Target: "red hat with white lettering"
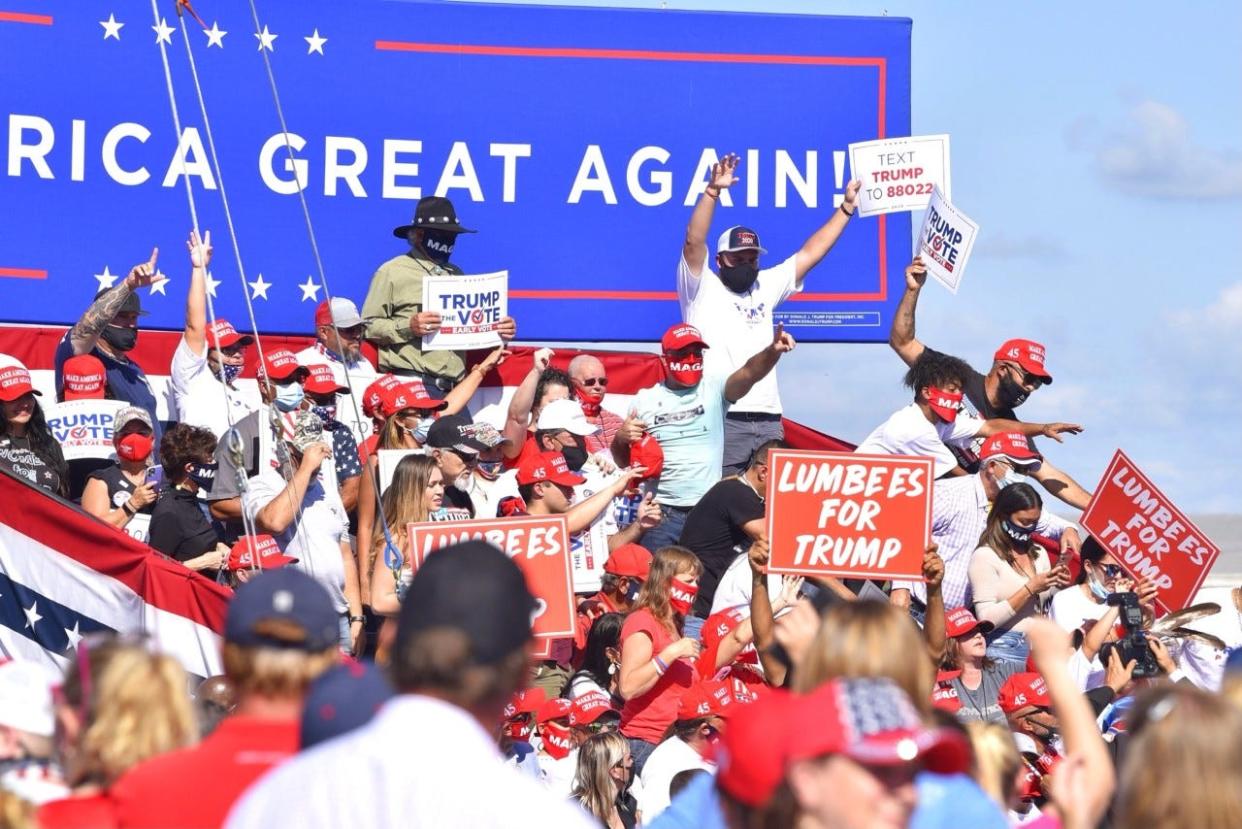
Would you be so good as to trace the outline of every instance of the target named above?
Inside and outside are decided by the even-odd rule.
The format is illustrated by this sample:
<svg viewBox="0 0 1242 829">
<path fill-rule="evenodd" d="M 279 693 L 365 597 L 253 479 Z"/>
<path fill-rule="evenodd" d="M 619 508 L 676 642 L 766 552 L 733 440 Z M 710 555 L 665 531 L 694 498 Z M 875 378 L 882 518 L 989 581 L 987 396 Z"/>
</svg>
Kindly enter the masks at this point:
<svg viewBox="0 0 1242 829">
<path fill-rule="evenodd" d="M 106 373 L 103 363 L 96 357 L 90 354 L 76 355 L 64 362 L 62 373 L 64 400 L 91 399 L 103 399 L 105 395 Z"/>
<path fill-rule="evenodd" d="M 1052 703 L 1044 679 L 1037 673 L 1025 672 L 1011 675 L 1000 688 L 998 699 L 999 708 L 1008 716 L 1028 707 L 1051 707 Z"/>
<path fill-rule="evenodd" d="M 705 680 L 696 683 L 685 690 L 681 697 L 677 716 L 677 720 L 683 722 L 702 718 L 719 717 L 728 717 L 736 703 L 730 681 Z"/>
<path fill-rule="evenodd" d="M 388 387 L 384 392 L 380 410 L 386 418 L 391 417 L 405 409 L 418 409 L 428 411 L 442 410 L 448 405 L 447 401 L 435 399 L 428 394 L 422 382 L 417 380 L 413 380 Z"/>
<path fill-rule="evenodd" d="M 362 411 L 365 416 L 373 418 L 378 417 L 387 417 L 383 407 L 383 403 L 386 393 L 392 389 L 402 385 L 402 381 L 398 378 L 391 374 L 384 374 L 368 385 L 364 392 L 362 402 Z"/>
<path fill-rule="evenodd" d="M 1033 450 L 1027 437 L 1018 432 L 1006 432 L 993 435 L 984 442 L 979 451 L 979 457 L 982 462 L 998 458 L 1009 461 L 1013 465 L 1022 467 L 1028 471 L 1033 471 L 1042 465 L 1042 456 Z"/>
<path fill-rule="evenodd" d="M 287 349 L 276 349 L 265 353 L 263 359 L 264 370 L 268 378 L 275 381 L 283 381 L 297 375 L 303 380 L 309 373 L 309 369 L 299 364 L 293 352 Z"/>
<path fill-rule="evenodd" d="M 664 461 L 664 453 L 662 447 L 656 438 L 648 433 L 644 433 L 639 440 L 630 445 L 630 461 L 632 466 L 645 468 L 645 470 L 640 480 L 645 480 L 659 477 L 662 472 Z"/>
<path fill-rule="evenodd" d="M 545 452 L 522 461 L 516 471 L 517 483 L 521 486 L 546 481 L 566 486 L 575 486 L 585 482 L 585 478 L 569 470 L 564 455 L 559 452 Z"/>
<path fill-rule="evenodd" d="M 538 724 L 569 717 L 573 709 L 573 704 L 570 700 L 562 698 L 556 698 L 547 700 L 539 706 L 536 712 L 536 720 Z"/>
<path fill-rule="evenodd" d="M 230 347 L 236 344 L 249 345 L 254 341 L 252 336 L 239 334 L 231 323 L 224 319 L 218 319 L 207 330 L 206 337 L 209 347 L 217 349 Z"/>
<path fill-rule="evenodd" d="M 1024 370 L 1029 373 L 1043 378 L 1045 384 L 1051 384 L 1054 380 L 1045 367 L 1046 352 L 1043 345 L 1030 340 L 1020 339 L 1011 339 L 1002 344 L 994 356 L 994 360 L 1000 361 L 1015 362 Z"/>
<path fill-rule="evenodd" d="M 537 712 L 546 701 L 546 694 L 540 687 L 531 687 L 515 693 L 503 711 L 503 715 L 506 720 L 511 719 L 520 714 L 531 714 Z"/>
<path fill-rule="evenodd" d="M 253 536 L 243 536 L 231 548 L 227 566 L 227 570 L 234 571 L 257 568 L 264 570 L 273 569 L 297 562 L 298 559 L 284 555 L 274 538 L 266 533 Z"/>
<path fill-rule="evenodd" d="M 995 627 L 993 623 L 988 621 L 979 621 L 967 607 L 959 607 L 948 611 L 945 615 L 946 634 L 955 638 L 974 634 L 976 631 L 985 634 L 991 632 Z"/>
<path fill-rule="evenodd" d="M 652 560 L 652 554 L 638 543 L 627 543 L 619 546 L 610 553 L 603 566 L 604 572 L 612 575 L 629 577 L 641 579 L 645 581 L 648 577 Z"/>
<path fill-rule="evenodd" d="M 594 690 L 582 694 L 573 701 L 572 709 L 569 715 L 569 725 L 574 726 L 581 726 L 593 723 L 605 714 L 611 713 L 619 716 L 620 712 L 614 707 L 610 695 L 602 691 Z"/>
<path fill-rule="evenodd" d="M 41 392 L 33 387 L 29 371 L 20 365 L 10 365 L 0 368 L 0 401 L 10 402 L 30 393 L 41 396 Z"/>
<path fill-rule="evenodd" d="M 701 654 L 695 662 L 695 667 L 702 678 L 710 678 L 717 674 L 717 655 L 723 641 L 744 621 L 748 618 L 748 614 L 740 608 L 730 608 L 709 616 L 702 626 L 701 637 L 703 645 Z M 753 647 L 747 646 L 733 660 L 757 664 L 757 653 Z"/>
<path fill-rule="evenodd" d="M 698 328 L 684 323 L 677 323 L 670 327 L 662 337 L 661 344 L 663 352 L 673 352 L 694 344 L 700 345 L 704 348 L 709 347 Z"/>
<path fill-rule="evenodd" d="M 303 384 L 305 391 L 312 394 L 348 393 L 348 389 L 337 382 L 330 366 L 322 363 L 313 363 L 306 366 L 309 373 Z"/>
</svg>

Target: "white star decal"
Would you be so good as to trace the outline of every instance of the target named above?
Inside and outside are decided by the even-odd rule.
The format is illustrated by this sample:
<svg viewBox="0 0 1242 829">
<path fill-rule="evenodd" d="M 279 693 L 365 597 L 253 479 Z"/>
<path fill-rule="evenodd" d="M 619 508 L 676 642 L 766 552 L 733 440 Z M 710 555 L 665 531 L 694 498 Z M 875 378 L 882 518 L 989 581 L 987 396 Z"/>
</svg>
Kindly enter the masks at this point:
<svg viewBox="0 0 1242 829">
<path fill-rule="evenodd" d="M 160 271 L 157 271 L 153 282 L 151 283 L 149 295 L 153 295 L 156 293 L 166 296 L 165 291 L 169 278 Z"/>
<path fill-rule="evenodd" d="M 265 282 L 261 273 L 259 273 L 256 280 L 248 283 L 251 288 L 251 300 L 262 298 L 268 300 L 267 291 L 271 286 L 271 283 Z"/>
<path fill-rule="evenodd" d="M 274 52 L 274 41 L 279 35 L 270 32 L 266 24 L 265 24 L 261 33 L 255 33 L 254 35 L 259 41 L 259 52 L 265 49 L 270 52 Z"/>
<path fill-rule="evenodd" d="M 156 44 L 165 43 L 171 45 L 171 35 L 175 32 L 173 28 L 168 26 L 164 18 L 161 18 L 158 25 L 151 27 L 156 32 L 157 36 Z"/>
<path fill-rule="evenodd" d="M 222 39 L 228 32 L 219 29 L 218 22 L 214 21 L 211 30 L 204 30 L 208 40 L 208 48 L 214 45 L 222 49 L 223 47 Z"/>
<path fill-rule="evenodd" d="M 217 294 L 216 289 L 222 282 L 213 278 L 212 274 L 209 270 L 206 276 L 206 289 L 212 298 L 216 298 Z"/>
<path fill-rule="evenodd" d="M 312 277 L 308 275 L 307 282 L 298 286 L 302 292 L 302 301 L 318 301 L 317 294 L 318 290 L 320 290 L 320 286 L 314 283 Z"/>
<path fill-rule="evenodd" d="M 84 637 L 79 631 L 79 622 L 76 622 L 72 629 L 63 629 L 68 640 L 68 649 L 72 650 L 76 650 L 79 643 Z"/>
<path fill-rule="evenodd" d="M 120 30 L 125 24 L 115 20 L 114 14 L 110 13 L 108 21 L 99 21 L 100 25 L 104 28 L 105 32 L 103 37 L 104 39 L 113 38 L 120 41 Z"/>
<path fill-rule="evenodd" d="M 27 626 L 33 630 L 38 622 L 43 618 L 37 611 L 37 601 L 32 603 L 32 607 L 27 609 L 22 609 L 27 619 Z"/>
<path fill-rule="evenodd" d="M 99 283 L 99 291 L 113 287 L 120 274 L 112 274 L 106 265 L 102 273 L 93 275 Z"/>
<path fill-rule="evenodd" d="M 304 37 L 308 44 L 308 54 L 317 53 L 324 56 L 323 45 L 329 40 L 320 36 L 317 27 L 311 36 Z"/>
</svg>

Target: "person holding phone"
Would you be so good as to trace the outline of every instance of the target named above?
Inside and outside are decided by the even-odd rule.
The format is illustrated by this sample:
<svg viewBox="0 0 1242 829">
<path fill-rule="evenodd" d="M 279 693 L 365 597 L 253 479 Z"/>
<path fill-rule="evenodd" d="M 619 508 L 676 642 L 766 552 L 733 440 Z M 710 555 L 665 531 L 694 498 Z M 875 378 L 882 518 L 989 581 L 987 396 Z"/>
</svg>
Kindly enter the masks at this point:
<svg viewBox="0 0 1242 829">
<path fill-rule="evenodd" d="M 129 406 L 117 412 L 113 426 L 113 443 L 117 458 L 117 463 L 91 473 L 84 489 L 81 502 L 84 510 L 105 522 L 145 541 L 150 518 L 162 480 L 162 468 L 153 464 L 154 428 L 149 414 L 144 408 Z"/>
</svg>

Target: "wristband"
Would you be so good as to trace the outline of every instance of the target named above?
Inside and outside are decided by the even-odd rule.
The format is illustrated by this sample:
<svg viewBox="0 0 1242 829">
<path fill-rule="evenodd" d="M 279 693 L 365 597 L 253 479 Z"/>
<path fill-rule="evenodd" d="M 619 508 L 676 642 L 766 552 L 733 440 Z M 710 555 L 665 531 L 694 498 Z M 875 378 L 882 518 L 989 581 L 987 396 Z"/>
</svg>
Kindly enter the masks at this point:
<svg viewBox="0 0 1242 829">
<path fill-rule="evenodd" d="M 658 657 L 655 657 L 650 661 L 658 676 L 663 676 L 667 669 L 667 666 L 660 661 Z"/>
<path fill-rule="evenodd" d="M 122 503 L 121 507 L 124 512 L 132 518 L 136 513 L 136 509 L 131 505 L 130 499 L 128 499 Z"/>
<path fill-rule="evenodd" d="M 359 615 L 357 616 L 349 616 L 349 621 L 351 624 L 357 622 L 365 624 L 366 620 L 364 616 Z"/>
<path fill-rule="evenodd" d="M 1027 591 L 1031 598 L 1035 598 L 1036 594 L 1033 592 L 1029 586 L 1029 578 L 1028 581 L 1023 583 L 1023 588 Z"/>
<path fill-rule="evenodd" d="M 714 193 L 711 192 L 712 188 L 713 187 L 709 186 L 705 187 L 704 194 L 708 195 L 711 199 L 718 199 L 720 195 L 720 189 L 716 187 L 716 192 Z"/>
<path fill-rule="evenodd" d="M 854 214 L 846 211 L 844 201 L 840 206 L 841 212 L 849 218 L 852 218 Z"/>
</svg>

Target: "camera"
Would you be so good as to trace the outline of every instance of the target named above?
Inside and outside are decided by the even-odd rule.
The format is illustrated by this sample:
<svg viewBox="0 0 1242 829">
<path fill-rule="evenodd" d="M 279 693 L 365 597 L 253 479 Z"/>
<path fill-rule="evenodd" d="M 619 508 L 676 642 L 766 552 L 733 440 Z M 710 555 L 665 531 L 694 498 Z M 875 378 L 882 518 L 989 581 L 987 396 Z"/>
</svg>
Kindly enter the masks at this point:
<svg viewBox="0 0 1242 829">
<path fill-rule="evenodd" d="M 1132 660 L 1136 662 L 1132 677 L 1137 678 L 1148 678 L 1158 676 L 1160 672 L 1155 656 L 1149 645 L 1147 635 L 1142 628 L 1143 620 L 1137 594 L 1133 592 L 1111 593 L 1106 600 L 1108 606 L 1116 606 L 1120 608 L 1119 620 L 1125 632 L 1116 642 L 1106 643 L 1101 649 L 1101 661 L 1106 664 L 1113 657 L 1120 658 L 1123 665 L 1127 664 Z"/>
</svg>

